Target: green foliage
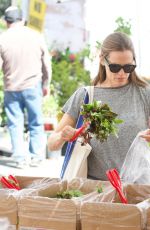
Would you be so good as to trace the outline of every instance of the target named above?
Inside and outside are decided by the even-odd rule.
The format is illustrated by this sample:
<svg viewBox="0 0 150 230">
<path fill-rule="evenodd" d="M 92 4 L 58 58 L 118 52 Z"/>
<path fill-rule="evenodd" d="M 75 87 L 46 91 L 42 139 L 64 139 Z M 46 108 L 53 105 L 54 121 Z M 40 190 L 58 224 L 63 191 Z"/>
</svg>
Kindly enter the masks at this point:
<svg viewBox="0 0 150 230">
<path fill-rule="evenodd" d="M 96 41 L 96 48 L 99 50 L 101 47 L 102 43 L 98 41 Z"/>
<path fill-rule="evenodd" d="M 6 124 L 6 120 L 7 120 L 5 111 L 4 110 L 4 99 L 3 84 L 3 74 L 1 70 L 0 72 L 0 126 L 5 126 Z"/>
<path fill-rule="evenodd" d="M 59 109 L 58 104 L 58 103 L 55 99 L 53 95 L 50 95 L 43 98 L 43 103 L 42 107 L 43 115 L 46 117 L 54 117 L 57 113 Z"/>
<path fill-rule="evenodd" d="M 0 17 L 4 15 L 5 10 L 10 6 L 11 6 L 11 2 L 13 1 L 10 0 L 0 0 Z M 17 0 L 16 3 L 18 7 L 21 7 L 21 0 Z"/>
<path fill-rule="evenodd" d="M 90 125 L 87 131 L 89 133 L 91 133 L 95 135 L 97 139 L 98 139 L 102 142 L 103 142 L 107 139 L 110 134 L 117 136 L 118 129 L 116 125 L 117 125 L 123 122 L 122 120 L 116 118 L 117 116 L 117 114 L 112 111 L 110 107 L 106 104 L 102 104 L 101 102 L 97 101 L 94 100 L 94 102 L 90 104 L 83 104 L 82 107 L 81 113 L 83 116 L 84 122 L 89 122 L 90 124 Z"/>
<path fill-rule="evenodd" d="M 55 53 L 53 57 L 52 58 L 52 83 L 57 93 L 58 98 L 58 104 L 61 108 L 67 100 L 72 94 L 75 90 L 81 86 L 90 84 L 90 75 L 89 71 L 85 70 L 84 65 L 84 58 L 89 56 L 89 47 L 76 54 L 71 53 L 70 49 L 68 48 L 63 52 L 59 51 L 55 51 Z"/>
<path fill-rule="evenodd" d="M 59 192 L 58 192 L 56 196 L 57 198 L 66 199 L 70 199 L 74 197 L 79 197 L 83 196 L 83 193 L 79 190 L 65 190 L 67 191 Z"/>
<path fill-rule="evenodd" d="M 57 95 L 55 91 L 54 87 L 51 83 L 50 88 L 50 95 L 43 98 L 42 110 L 45 117 L 52 117 L 56 116 L 57 113 L 59 109 Z"/>
<path fill-rule="evenodd" d="M 113 31 L 116 32 L 122 32 L 128 35 L 131 35 L 131 26 L 130 21 L 131 20 L 127 21 L 121 17 L 118 17 L 115 21 L 117 25 L 117 28 Z"/>
<path fill-rule="evenodd" d="M 6 31 L 6 24 L 4 20 L 0 19 L 0 33 L 4 31 L 5 29 Z"/>
<path fill-rule="evenodd" d="M 0 17 L 4 15 L 4 11 L 7 10 L 5 9 L 11 5 L 11 0 L 0 0 Z"/>
</svg>

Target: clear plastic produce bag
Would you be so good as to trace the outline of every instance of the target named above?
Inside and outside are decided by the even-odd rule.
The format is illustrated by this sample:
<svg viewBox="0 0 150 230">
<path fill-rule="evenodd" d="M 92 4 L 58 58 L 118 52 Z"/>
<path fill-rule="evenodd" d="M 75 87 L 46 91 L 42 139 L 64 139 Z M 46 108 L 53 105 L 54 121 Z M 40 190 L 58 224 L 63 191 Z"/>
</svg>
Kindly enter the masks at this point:
<svg viewBox="0 0 150 230">
<path fill-rule="evenodd" d="M 0 229 L 3 230 L 9 230 L 10 229 L 9 226 L 9 222 L 7 218 L 0 218 Z"/>
<path fill-rule="evenodd" d="M 128 151 L 124 162 L 120 172 L 120 176 L 123 182 L 127 183 L 146 184 L 150 184 L 150 146 L 148 142 L 146 141 L 141 137 L 140 138 L 141 131 L 136 137 L 130 147 Z"/>
</svg>

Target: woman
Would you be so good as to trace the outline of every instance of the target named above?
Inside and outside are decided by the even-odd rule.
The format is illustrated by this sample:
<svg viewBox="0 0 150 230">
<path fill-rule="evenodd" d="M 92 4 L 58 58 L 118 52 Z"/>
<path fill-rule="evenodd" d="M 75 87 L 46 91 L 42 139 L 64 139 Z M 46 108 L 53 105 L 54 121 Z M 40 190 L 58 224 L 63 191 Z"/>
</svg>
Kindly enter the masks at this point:
<svg viewBox="0 0 150 230">
<path fill-rule="evenodd" d="M 102 103 L 107 103 L 114 112 L 118 114 L 118 118 L 123 120 L 124 122 L 119 125 L 118 139 L 114 136 L 109 136 L 108 140 L 102 143 L 95 138 L 91 138 L 90 145 L 92 146 L 92 150 L 88 158 L 88 178 L 103 180 L 106 180 L 106 171 L 111 168 L 117 168 L 119 172 L 120 170 L 127 152 L 133 140 L 139 131 L 143 131 L 142 137 L 149 141 L 150 141 L 150 130 L 148 130 L 150 113 L 150 88 L 146 82 L 138 77 L 135 71 L 136 65 L 136 60 L 134 48 L 132 42 L 128 36 L 119 32 L 115 32 L 106 37 L 101 47 L 100 62 L 99 71 L 93 82 L 94 88 L 94 99 L 102 101 Z M 81 88 L 76 91 L 66 103 L 63 108 L 64 114 L 54 133 L 49 137 L 48 144 L 50 150 L 54 150 L 62 147 L 63 143 L 71 139 L 75 132 L 75 126 L 83 99 L 84 95 L 84 89 Z"/>
</svg>

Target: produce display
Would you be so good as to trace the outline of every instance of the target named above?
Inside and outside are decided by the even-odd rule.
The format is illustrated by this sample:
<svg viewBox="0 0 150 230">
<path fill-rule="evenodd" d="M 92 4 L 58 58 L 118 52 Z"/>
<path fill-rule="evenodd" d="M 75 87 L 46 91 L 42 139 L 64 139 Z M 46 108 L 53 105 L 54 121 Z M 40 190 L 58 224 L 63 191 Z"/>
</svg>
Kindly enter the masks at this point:
<svg viewBox="0 0 150 230">
<path fill-rule="evenodd" d="M 84 195 L 83 192 L 79 191 L 81 190 L 75 189 L 69 189 L 71 190 L 67 190 L 60 192 L 57 193 L 56 198 L 67 199 L 71 199 L 75 197 L 82 197 Z M 103 192 L 103 188 L 98 186 L 96 188 L 96 192 L 98 193 L 102 193 Z"/>
</svg>

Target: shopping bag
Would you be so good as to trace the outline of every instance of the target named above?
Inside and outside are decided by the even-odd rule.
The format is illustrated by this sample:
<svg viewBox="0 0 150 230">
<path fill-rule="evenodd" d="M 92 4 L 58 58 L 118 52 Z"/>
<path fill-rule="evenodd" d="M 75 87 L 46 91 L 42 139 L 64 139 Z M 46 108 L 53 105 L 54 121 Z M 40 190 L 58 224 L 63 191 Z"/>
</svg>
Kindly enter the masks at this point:
<svg viewBox="0 0 150 230">
<path fill-rule="evenodd" d="M 87 143 L 83 145 L 83 141 L 82 138 L 78 138 L 73 149 L 71 156 L 65 171 L 62 179 L 71 180 L 76 177 L 82 177 L 86 178 L 87 176 L 87 158 L 89 154 L 91 151 L 92 147 Z"/>
<path fill-rule="evenodd" d="M 87 177 L 87 158 L 91 150 L 91 146 L 87 143 L 83 145 L 83 143 L 82 138 L 79 137 L 78 139 L 72 142 L 68 142 L 64 160 L 61 171 L 61 175 L 60 176 L 61 178 L 70 180 L 76 177 Z M 84 103 L 87 104 L 92 102 L 93 100 L 93 92 L 94 88 L 92 85 L 91 87 L 87 87 L 85 88 L 85 92 Z M 83 119 L 82 115 L 79 115 L 76 126 L 77 129 L 81 127 L 83 123 Z"/>
<path fill-rule="evenodd" d="M 123 182 L 129 183 L 144 184 L 150 184 L 150 147 L 147 141 L 141 137 L 140 138 L 141 131 L 136 137 L 130 147 L 128 151 L 122 167 L 120 171 L 120 176 Z"/>
</svg>

